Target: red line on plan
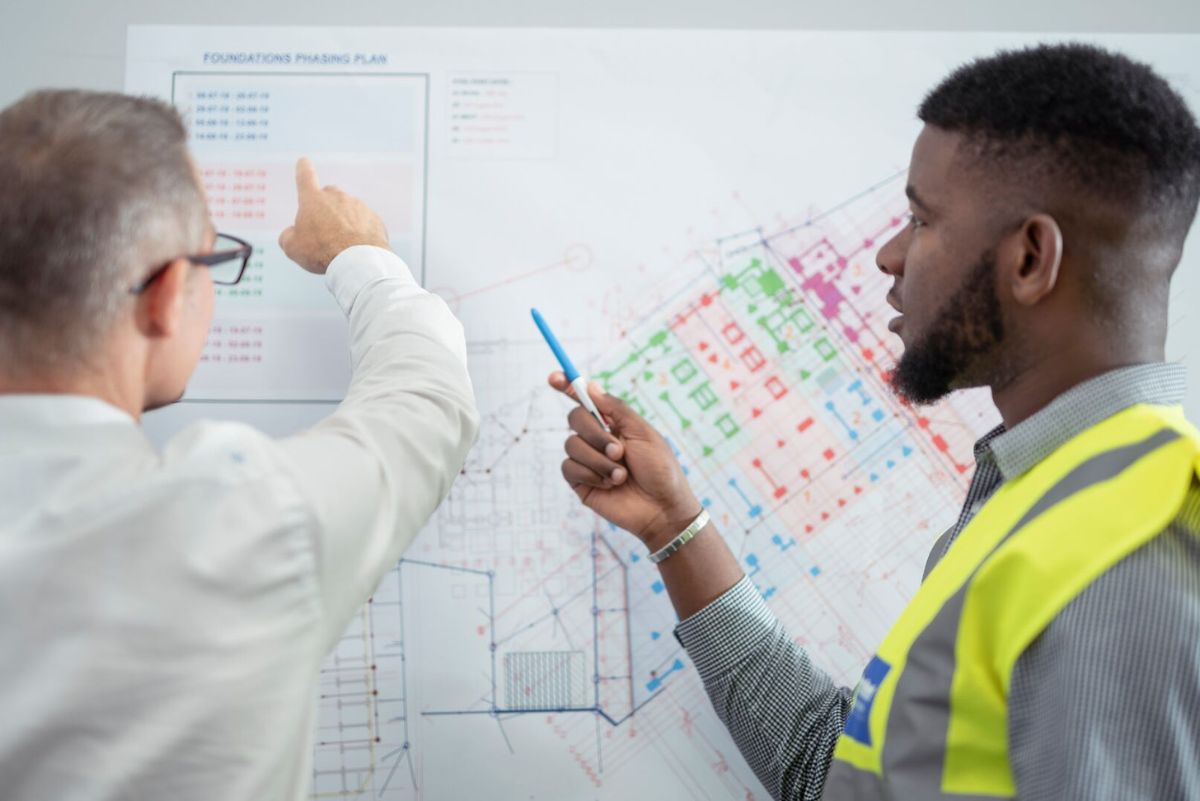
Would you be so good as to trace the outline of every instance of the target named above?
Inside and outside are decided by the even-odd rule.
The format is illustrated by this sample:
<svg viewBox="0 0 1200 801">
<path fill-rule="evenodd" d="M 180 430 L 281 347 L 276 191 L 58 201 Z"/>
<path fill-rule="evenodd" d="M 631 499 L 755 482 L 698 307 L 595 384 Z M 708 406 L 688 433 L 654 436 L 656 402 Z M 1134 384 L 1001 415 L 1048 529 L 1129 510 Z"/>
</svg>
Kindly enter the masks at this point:
<svg viewBox="0 0 1200 801">
<path fill-rule="evenodd" d="M 764 477 L 771 485 L 773 489 L 773 494 L 775 498 L 782 498 L 787 492 L 787 488 L 777 483 L 763 466 L 761 459 L 755 458 L 751 463 Z"/>
</svg>

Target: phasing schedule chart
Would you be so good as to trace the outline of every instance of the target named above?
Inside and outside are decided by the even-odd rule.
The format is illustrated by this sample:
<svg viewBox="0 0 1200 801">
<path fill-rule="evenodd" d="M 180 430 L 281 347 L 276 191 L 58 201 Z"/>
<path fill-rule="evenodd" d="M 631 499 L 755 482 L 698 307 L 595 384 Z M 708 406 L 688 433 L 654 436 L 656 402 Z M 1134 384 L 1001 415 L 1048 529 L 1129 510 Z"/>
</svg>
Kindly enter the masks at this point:
<svg viewBox="0 0 1200 801">
<path fill-rule="evenodd" d="M 241 284 L 218 288 L 216 320 L 200 367 L 189 390 L 189 399 L 287 400 L 339 400 L 350 376 L 344 318 L 320 281 L 288 262 L 277 244 L 278 233 L 291 223 L 296 207 L 294 172 L 296 159 L 304 155 L 313 161 L 323 184 L 335 185 L 367 200 L 385 222 L 393 248 L 419 276 L 424 252 L 427 76 L 417 74 L 303 74 L 178 72 L 173 75 L 172 94 L 188 125 L 190 141 L 217 229 L 249 240 L 256 249 Z M 327 367 L 320 372 L 304 369 L 315 360 Z"/>
</svg>

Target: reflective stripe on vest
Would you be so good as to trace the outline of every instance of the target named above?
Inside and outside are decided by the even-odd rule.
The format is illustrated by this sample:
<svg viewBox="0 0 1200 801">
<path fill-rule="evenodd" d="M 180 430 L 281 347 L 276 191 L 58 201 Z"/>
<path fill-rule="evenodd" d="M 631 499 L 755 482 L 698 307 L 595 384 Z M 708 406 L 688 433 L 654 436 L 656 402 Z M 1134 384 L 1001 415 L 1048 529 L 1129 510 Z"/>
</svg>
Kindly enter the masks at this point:
<svg viewBox="0 0 1200 801">
<path fill-rule="evenodd" d="M 1181 509 L 1193 476 L 1200 475 L 1200 434 L 1183 417 L 1182 408 L 1136 405 L 1081 433 L 1023 475 L 1005 483 L 982 508 L 927 577 L 864 671 L 844 732 L 837 745 L 822 797 L 828 801 L 856 799 L 995 799 L 1015 796 L 1007 749 L 1007 698 L 1015 660 L 1064 607 L 1103 572 L 1165 529 Z"/>
</svg>

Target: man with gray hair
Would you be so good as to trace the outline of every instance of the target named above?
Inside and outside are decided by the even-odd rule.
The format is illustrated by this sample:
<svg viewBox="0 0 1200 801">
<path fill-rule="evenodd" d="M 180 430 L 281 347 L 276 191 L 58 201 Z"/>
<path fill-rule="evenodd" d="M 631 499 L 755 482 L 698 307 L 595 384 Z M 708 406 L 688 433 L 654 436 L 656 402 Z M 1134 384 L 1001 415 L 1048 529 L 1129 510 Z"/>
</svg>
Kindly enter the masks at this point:
<svg viewBox="0 0 1200 801">
<path fill-rule="evenodd" d="M 179 116 L 164 103 L 115 94 L 44 90 L 0 111 L 0 710 L 0 793 L 7 799 L 297 799 L 308 794 L 318 664 L 447 492 L 477 434 L 478 418 L 466 369 L 464 331 L 442 301 L 423 290 L 389 248 L 381 220 L 360 201 L 320 183 L 307 160 L 297 164 L 299 211 L 279 240 L 287 256 L 325 281 L 349 320 L 354 377 L 343 404 L 313 429 L 278 441 L 240 424 L 201 422 L 156 451 L 137 425 L 142 412 L 178 400 L 200 357 L 213 314 L 215 270 L 240 279 L 251 247 L 213 230 Z"/>
</svg>

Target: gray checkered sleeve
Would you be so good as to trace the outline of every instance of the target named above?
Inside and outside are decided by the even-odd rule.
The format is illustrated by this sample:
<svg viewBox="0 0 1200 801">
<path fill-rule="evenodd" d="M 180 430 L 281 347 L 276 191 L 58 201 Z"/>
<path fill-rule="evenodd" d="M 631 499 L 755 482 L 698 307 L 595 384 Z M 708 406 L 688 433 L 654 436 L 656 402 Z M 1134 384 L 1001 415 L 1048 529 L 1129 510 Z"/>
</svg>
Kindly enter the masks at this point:
<svg viewBox="0 0 1200 801">
<path fill-rule="evenodd" d="M 753 770 L 775 799 L 819 799 L 837 741 L 850 707 L 852 691 L 835 685 L 829 676 L 813 665 L 807 653 L 792 641 L 748 578 L 744 578 L 717 600 L 678 625 L 676 633 L 695 665 L 715 709 Z"/>
</svg>

